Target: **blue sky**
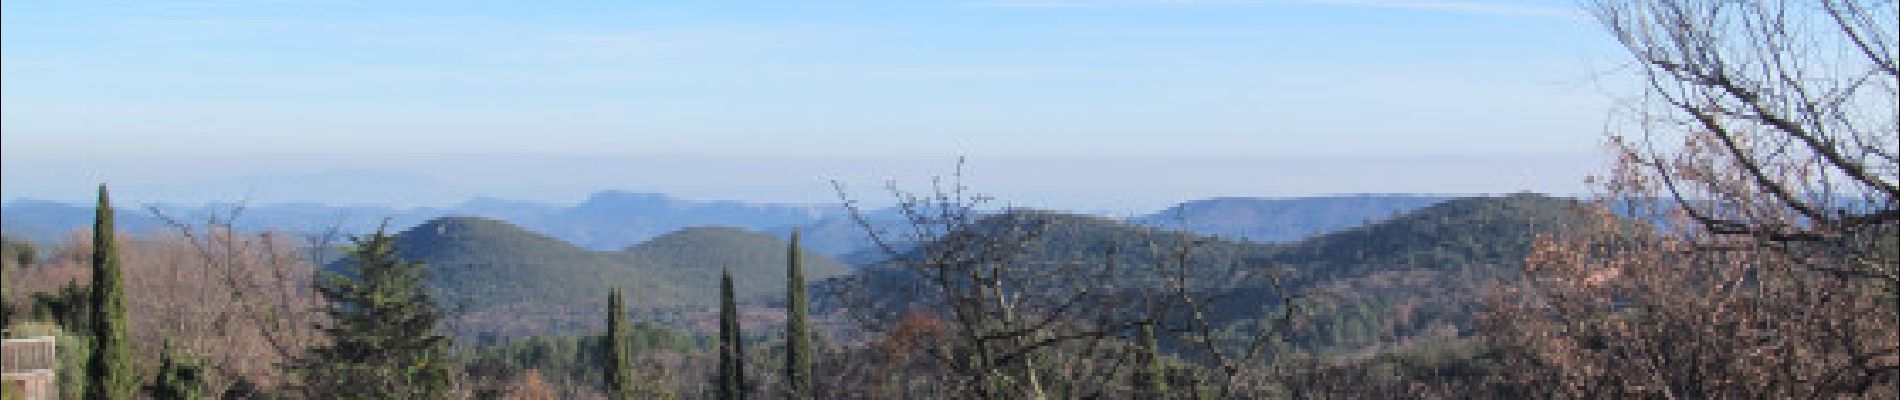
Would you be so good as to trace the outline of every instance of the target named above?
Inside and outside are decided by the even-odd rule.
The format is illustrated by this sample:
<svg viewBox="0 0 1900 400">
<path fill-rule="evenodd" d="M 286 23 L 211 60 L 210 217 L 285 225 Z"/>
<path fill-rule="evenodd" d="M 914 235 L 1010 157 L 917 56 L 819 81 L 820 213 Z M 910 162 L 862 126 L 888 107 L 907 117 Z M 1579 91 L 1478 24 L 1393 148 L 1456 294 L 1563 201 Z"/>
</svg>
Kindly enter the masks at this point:
<svg viewBox="0 0 1900 400">
<path fill-rule="evenodd" d="M 877 181 L 946 169 L 959 154 L 972 157 L 978 181 L 1014 196 L 1074 207 L 1124 203 L 1156 204 L 1211 195 L 1284 196 L 1340 192 L 1574 190 L 1598 150 L 1619 59 L 1608 39 L 1566 1 L 1433 0 L 781 2 L 411 2 L 290 0 L 139 2 L 8 1 L 0 4 L 0 133 L 5 197 L 82 198 L 92 181 L 110 181 L 147 201 L 199 201 L 234 196 L 262 199 L 435 205 L 478 194 L 561 202 L 597 189 L 649 190 L 748 200 L 822 201 L 828 178 Z M 364 177 L 360 190 L 265 188 L 255 182 L 313 176 Z M 1491 174 L 1406 175 L 1405 167 L 1426 159 L 1454 159 Z M 368 176 L 387 173 L 435 182 L 426 193 L 398 193 Z M 1309 182 L 1262 185 L 1290 165 L 1304 165 Z M 1034 165 L 1070 165 L 1065 176 Z M 1245 173 L 1193 169 L 1209 163 Z M 1115 166 L 1139 164 L 1158 170 L 1126 171 Z M 725 171 L 718 175 L 678 173 L 693 169 Z M 1157 160 L 1231 160 L 1174 163 Z"/>
</svg>

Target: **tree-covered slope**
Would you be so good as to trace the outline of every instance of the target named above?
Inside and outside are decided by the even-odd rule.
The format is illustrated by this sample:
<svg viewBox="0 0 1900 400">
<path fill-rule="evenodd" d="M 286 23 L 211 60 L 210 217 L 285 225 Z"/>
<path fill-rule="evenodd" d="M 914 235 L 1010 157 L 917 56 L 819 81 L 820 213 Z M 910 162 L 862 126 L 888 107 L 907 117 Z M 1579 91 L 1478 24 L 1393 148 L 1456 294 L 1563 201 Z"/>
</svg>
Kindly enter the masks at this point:
<svg viewBox="0 0 1900 400">
<path fill-rule="evenodd" d="M 397 235 L 397 252 L 403 259 L 425 263 L 432 277 L 430 283 L 439 302 L 451 312 L 454 330 L 461 335 L 496 335 L 505 337 L 526 334 L 574 331 L 597 324 L 587 307 L 602 300 L 610 287 L 624 287 L 632 300 L 650 307 L 669 306 L 675 289 L 633 267 L 620 264 L 604 254 L 588 251 L 500 221 L 475 217 L 447 217 L 428 221 Z"/>
<path fill-rule="evenodd" d="M 709 305 L 716 301 L 714 287 L 721 269 L 730 268 L 735 277 L 735 289 L 739 302 L 781 303 L 785 295 L 787 244 L 772 236 L 731 227 L 693 227 L 667 234 L 628 248 L 616 255 L 624 264 L 648 267 L 650 271 L 667 281 L 702 289 L 681 295 Z M 823 279 L 848 273 L 850 268 L 836 261 L 807 250 L 803 255 L 803 268 L 808 279 Z"/>
<path fill-rule="evenodd" d="M 1471 197 L 1450 200 L 1373 224 L 1317 236 L 1281 247 L 1258 262 L 1290 266 L 1309 272 L 1316 278 L 1356 276 L 1384 270 L 1429 269 L 1439 270 L 1477 265 L 1517 264 L 1523 258 L 1535 235 L 1560 232 L 1560 228 L 1580 223 L 1579 204 L 1576 200 L 1528 193 L 1493 197 Z"/>
<path fill-rule="evenodd" d="M 682 311 L 710 307 L 715 300 L 718 269 L 731 267 L 742 285 L 740 300 L 759 303 L 784 296 L 785 243 L 772 237 L 733 228 L 689 228 L 621 251 L 607 252 L 591 251 L 497 220 L 475 217 L 445 217 L 432 220 L 397 234 L 396 250 L 403 259 L 426 263 L 432 276 L 430 284 L 440 302 L 450 311 L 456 333 L 486 340 L 533 334 L 572 333 L 599 328 L 598 311 L 609 288 L 624 288 L 630 309 L 660 318 Z M 844 266 L 821 256 L 806 255 L 807 275 L 818 280 L 845 271 Z"/>
<path fill-rule="evenodd" d="M 1482 301 L 1482 287 L 1494 280 L 1516 276 L 1534 238 L 1577 222 L 1579 205 L 1575 200 L 1530 194 L 1452 199 L 1367 225 L 1284 244 L 1262 244 L 1142 226 L 1099 217 L 1040 211 L 1016 211 L 1015 217 L 1031 217 L 1047 228 L 1017 261 L 1037 263 L 1065 262 L 1116 268 L 1112 273 L 1132 288 L 1153 277 L 1153 268 L 1185 243 L 1195 242 L 1188 267 L 1212 275 L 1237 272 L 1258 275 L 1270 270 L 1287 272 L 1284 288 L 1302 297 L 1302 307 L 1313 314 L 1312 329 L 1295 335 L 1301 343 L 1316 347 L 1352 347 L 1422 335 L 1460 332 L 1469 327 L 1471 311 Z M 1277 293 L 1264 285 L 1238 287 L 1207 306 L 1209 315 L 1219 321 L 1243 324 L 1277 305 Z M 900 287 L 887 282 L 909 276 L 886 265 L 862 269 L 851 278 L 879 281 L 874 287 Z M 824 299 L 827 307 L 842 306 L 837 299 Z M 839 282 L 829 282 L 823 290 L 835 290 Z"/>
</svg>

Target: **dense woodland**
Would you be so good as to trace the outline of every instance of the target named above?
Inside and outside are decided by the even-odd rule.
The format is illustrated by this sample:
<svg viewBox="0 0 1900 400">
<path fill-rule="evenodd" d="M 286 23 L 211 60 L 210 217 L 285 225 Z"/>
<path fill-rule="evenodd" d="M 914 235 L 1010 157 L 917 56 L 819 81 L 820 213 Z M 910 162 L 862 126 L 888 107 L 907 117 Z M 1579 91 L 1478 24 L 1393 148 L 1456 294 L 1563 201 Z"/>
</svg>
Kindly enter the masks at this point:
<svg viewBox="0 0 1900 400">
<path fill-rule="evenodd" d="M 1893 2 L 1837 0 L 1810 3 L 1631 0 L 1594 2 L 1585 7 L 1630 53 L 1650 85 L 1609 142 L 1613 162 L 1590 181 L 1596 192 L 1579 200 L 1530 193 L 1423 200 L 1357 226 L 1337 226 L 1289 217 L 1259 229 L 1227 220 L 1200 223 L 1146 218 L 1122 220 L 1052 211 L 1003 208 L 965 185 L 960 169 L 918 192 L 891 185 L 891 209 L 840 194 L 844 218 L 813 229 L 861 234 L 848 263 L 808 249 L 802 238 L 711 226 L 678 230 L 621 250 L 588 250 L 496 219 L 444 216 L 399 232 L 313 235 L 242 229 L 235 213 L 183 220 L 160 212 L 144 217 L 167 228 L 137 235 L 118 230 L 108 188 L 100 186 L 93 227 L 59 243 L 0 241 L 0 321 L 9 336 L 55 336 L 60 342 L 60 395 L 70 399 L 300 398 L 719 399 L 770 398 L 1186 399 L 1339 398 L 1900 398 L 1900 121 L 1893 113 L 1900 81 Z M 1246 214 L 1216 202 L 1176 208 L 1173 213 Z M 1288 228 L 1316 233 L 1291 241 L 1250 241 Z"/>
</svg>

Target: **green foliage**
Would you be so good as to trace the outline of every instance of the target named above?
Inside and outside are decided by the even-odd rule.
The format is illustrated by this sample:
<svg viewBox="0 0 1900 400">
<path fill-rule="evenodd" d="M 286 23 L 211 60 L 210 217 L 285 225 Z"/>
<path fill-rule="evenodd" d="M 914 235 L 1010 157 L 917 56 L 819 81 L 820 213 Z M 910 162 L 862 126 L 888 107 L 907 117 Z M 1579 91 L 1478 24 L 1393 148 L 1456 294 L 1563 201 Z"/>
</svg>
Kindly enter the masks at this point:
<svg viewBox="0 0 1900 400">
<path fill-rule="evenodd" d="M 1537 388 L 1498 379 L 1504 375 L 1500 361 L 1511 350 L 1494 347 L 1481 338 L 1441 338 L 1393 344 L 1379 351 L 1366 354 L 1296 357 L 1283 360 L 1274 381 L 1279 384 L 1274 397 L 1294 397 L 1301 394 L 1324 394 L 1329 397 L 1359 398 L 1438 397 L 1473 398 L 1543 398 L 1551 395 L 1548 388 Z"/>
<path fill-rule="evenodd" d="M 683 229 L 628 248 L 617 254 L 622 264 L 651 271 L 684 296 L 681 303 L 697 307 L 716 305 L 718 299 L 711 296 L 716 291 L 711 283 L 716 282 L 721 271 L 714 267 L 723 267 L 735 276 L 735 299 L 742 303 L 775 303 L 786 298 L 788 287 L 779 283 L 786 282 L 788 270 L 784 269 L 787 243 L 771 236 L 730 227 L 697 227 Z M 801 252 L 801 271 L 810 279 L 821 279 L 848 274 L 852 268 L 821 255 Z"/>
<path fill-rule="evenodd" d="M 23 267 L 34 264 L 39 259 L 39 249 L 30 242 L 20 240 L 7 236 L 0 236 L 0 266 L 16 268 Z"/>
<path fill-rule="evenodd" d="M 608 314 L 607 330 L 603 339 L 606 349 L 601 353 L 604 389 L 610 399 L 634 399 L 634 375 L 630 345 L 627 335 L 630 329 L 621 295 L 618 289 L 610 291 L 607 310 Z"/>
<path fill-rule="evenodd" d="M 0 400 L 24 400 L 24 395 L 18 386 L 10 384 L 3 385 L 0 385 Z"/>
<path fill-rule="evenodd" d="M 16 241 L 10 237 L 0 236 L 0 328 L 11 326 L 16 314 L 15 305 L 11 301 L 11 287 L 8 283 L 14 269 L 25 267 L 34 263 L 38 256 L 36 248 L 30 243 Z"/>
<path fill-rule="evenodd" d="M 448 354 L 450 339 L 437 333 L 440 313 L 424 286 L 428 274 L 423 264 L 403 261 L 395 257 L 394 238 L 379 231 L 366 238 L 354 238 L 355 248 L 350 254 L 351 267 L 342 273 L 323 272 L 316 288 L 324 301 L 322 310 L 330 322 L 318 328 L 328 339 L 327 344 L 311 349 L 293 368 L 304 376 L 314 396 L 333 398 L 394 398 L 427 399 L 448 397 L 449 375 Z"/>
<path fill-rule="evenodd" d="M 462 355 L 464 370 L 472 379 L 500 382 L 511 381 L 532 370 L 539 372 L 549 385 L 556 387 L 604 387 L 604 371 L 610 369 L 603 354 L 609 354 L 605 334 L 562 337 L 534 336 L 510 342 L 480 347 Z M 694 336 L 647 322 L 633 322 L 622 333 L 629 354 L 689 353 L 698 351 L 704 347 Z M 654 379 L 643 380 L 637 369 L 634 376 L 636 389 L 653 393 L 663 393 Z"/>
<path fill-rule="evenodd" d="M 740 400 L 746 397 L 748 390 L 745 374 L 745 367 L 743 342 L 737 307 L 734 297 L 733 280 L 728 270 L 722 274 L 720 286 L 721 292 L 719 327 L 719 355 L 717 391 L 717 398 L 721 400 Z"/>
<path fill-rule="evenodd" d="M 18 337 L 50 336 L 55 340 L 57 363 L 55 374 L 57 378 L 56 384 L 60 399 L 67 400 L 87 399 L 86 392 L 89 381 L 87 374 L 88 362 L 94 349 L 88 337 L 74 334 L 58 326 L 47 325 L 42 323 L 24 323 L 13 327 L 10 333 Z"/>
<path fill-rule="evenodd" d="M 92 292 L 88 286 L 69 281 L 55 291 L 34 293 L 29 296 L 28 314 L 33 319 L 41 321 L 49 321 L 71 329 L 86 329 L 90 327 L 91 313 L 91 300 Z"/>
<path fill-rule="evenodd" d="M 1170 390 L 1166 381 L 1167 377 L 1167 370 L 1163 362 L 1164 357 L 1161 352 L 1156 335 L 1154 324 L 1141 324 L 1138 350 L 1140 355 L 1136 358 L 1141 362 L 1135 375 L 1134 385 L 1137 394 L 1143 398 L 1152 399 L 1159 399 L 1168 397 Z"/>
<path fill-rule="evenodd" d="M 808 398 L 813 396 L 811 360 L 812 356 L 812 334 L 808 323 L 807 286 L 801 266 L 802 260 L 799 239 L 799 231 L 792 232 L 787 252 L 787 283 L 788 287 L 786 336 L 787 344 L 785 359 L 784 379 L 792 397 Z"/>
<path fill-rule="evenodd" d="M 61 400 L 73 400 L 86 399 L 86 389 L 89 382 L 87 378 L 87 367 L 93 350 L 92 343 L 86 336 L 77 335 L 56 325 L 39 322 L 26 322 L 10 327 L 9 338 L 50 337 L 54 339 L 56 359 L 55 363 L 56 389 Z"/>
<path fill-rule="evenodd" d="M 0 236 L 0 267 L 0 328 L 13 329 L 16 324 L 24 321 L 51 322 L 68 329 L 81 330 L 90 329 L 92 292 L 89 287 L 73 280 L 50 292 L 37 292 L 28 294 L 24 302 L 17 303 L 12 301 L 11 285 L 7 281 L 18 278 L 14 275 L 19 268 L 30 268 L 37 259 L 37 250 L 29 243 L 15 241 L 9 237 Z"/>
<path fill-rule="evenodd" d="M 59 361 L 58 384 L 61 398 L 69 400 L 84 399 L 90 398 L 87 392 L 91 380 L 89 375 L 88 362 L 91 358 L 95 348 L 90 337 L 63 333 L 56 337 L 58 341 L 57 348 Z"/>
<path fill-rule="evenodd" d="M 5 329 L 11 326 L 14 314 L 13 305 L 9 300 L 11 297 L 11 292 L 7 283 L 8 268 L 0 267 L 0 329 Z"/>
<path fill-rule="evenodd" d="M 628 309 L 653 318 L 717 305 L 717 266 L 730 266 L 735 274 L 744 278 L 736 293 L 741 302 L 775 302 L 783 297 L 782 274 L 783 243 L 773 237 L 732 228 L 688 228 L 621 251 L 605 252 L 590 251 L 496 220 L 471 217 L 452 217 L 433 220 L 399 234 L 397 246 L 403 259 L 432 265 L 431 289 L 446 307 L 456 310 L 455 333 L 478 344 L 497 343 L 528 336 L 577 334 L 602 330 L 597 294 L 621 287 Z M 846 273 L 849 267 L 809 253 L 804 259 L 807 275 L 822 278 Z"/>
<path fill-rule="evenodd" d="M 1576 200 L 1526 193 L 1498 197 L 1478 197 L 1454 199 L 1379 223 L 1319 236 L 1281 248 L 1257 262 L 1296 266 L 1308 272 L 1303 278 L 1310 281 L 1344 277 L 1362 276 L 1378 271 L 1412 269 L 1446 270 L 1518 263 L 1526 254 L 1536 235 L 1560 233 L 1567 227 L 1581 223 L 1580 205 Z"/>
<path fill-rule="evenodd" d="M 124 302 L 124 286 L 119 256 L 115 244 L 115 231 L 113 227 L 113 213 L 105 185 L 100 185 L 93 234 L 92 273 L 89 334 L 95 347 L 88 362 L 88 399 L 131 399 L 135 393 L 137 381 L 131 368 L 130 343 L 125 339 L 129 328 Z"/>
<path fill-rule="evenodd" d="M 1520 276 L 1520 263 L 1538 234 L 1558 234 L 1580 221 L 1579 204 L 1574 200 L 1531 194 L 1453 199 L 1365 226 L 1281 244 L 1239 242 L 1132 225 L 1104 218 L 1042 211 L 1011 210 L 1014 218 L 1039 220 L 1046 232 L 1013 262 L 1123 266 L 1113 270 L 1113 279 L 1139 288 L 1157 277 L 1149 266 L 1169 264 L 1170 251 L 1196 242 L 1187 262 L 1196 273 L 1221 274 L 1233 270 L 1255 275 L 1284 275 L 1280 289 L 1259 280 L 1223 291 L 1203 305 L 1209 322 L 1236 332 L 1258 332 L 1262 321 L 1276 318 L 1262 313 L 1280 308 L 1278 293 L 1288 292 L 1300 296 L 1303 323 L 1283 344 L 1306 352 L 1349 351 L 1413 337 L 1469 333 L 1476 311 L 1482 307 L 1481 289 L 1492 281 Z M 907 281 L 916 278 L 902 269 L 874 266 L 860 270 L 853 278 L 866 280 L 860 301 L 898 312 L 921 299 L 903 294 Z M 818 284 L 815 304 L 822 313 L 839 305 L 837 281 Z M 1023 290 L 1064 291 L 1062 280 L 1049 280 Z M 980 224 L 977 229 L 1002 229 Z"/>
<path fill-rule="evenodd" d="M 202 361 L 173 347 L 168 340 L 163 348 L 159 367 L 151 382 L 144 386 L 144 393 L 149 397 L 156 400 L 191 400 L 202 399 L 205 391 L 205 372 Z"/>
</svg>

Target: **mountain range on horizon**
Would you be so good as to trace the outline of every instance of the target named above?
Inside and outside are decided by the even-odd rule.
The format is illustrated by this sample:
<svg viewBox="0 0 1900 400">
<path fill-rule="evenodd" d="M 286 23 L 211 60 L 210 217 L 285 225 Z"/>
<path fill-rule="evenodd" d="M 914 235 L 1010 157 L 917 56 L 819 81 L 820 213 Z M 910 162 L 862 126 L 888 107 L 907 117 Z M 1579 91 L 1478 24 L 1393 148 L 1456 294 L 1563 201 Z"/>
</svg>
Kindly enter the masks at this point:
<svg viewBox="0 0 1900 400">
<path fill-rule="evenodd" d="M 1236 286 L 1207 288 L 1200 311 L 1212 326 L 1237 331 L 1260 328 L 1245 325 L 1271 314 L 1284 299 L 1296 298 L 1307 320 L 1286 334 L 1287 344 L 1311 353 L 1350 354 L 1393 341 L 1457 339 L 1476 329 L 1473 310 L 1484 306 L 1488 285 L 1521 277 L 1525 258 L 1539 236 L 1556 235 L 1590 220 L 1581 200 L 1528 193 L 1510 195 L 1452 198 L 1385 218 L 1288 242 L 1264 243 L 1191 233 L 1092 216 L 1027 210 L 1010 224 L 1028 221 L 1042 232 L 1023 244 L 1011 260 L 1032 265 L 1053 263 L 1087 266 L 1079 280 L 1057 279 L 1027 283 L 1037 293 L 1080 296 L 1086 288 L 1138 287 L 1139 282 L 1161 279 L 1153 267 L 1181 265 L 1183 274 Z M 912 296 L 918 286 L 935 285 L 900 264 L 864 265 L 848 275 L 813 284 L 816 313 L 888 314 L 933 301 Z M 1273 282 L 1243 279 L 1244 276 L 1278 276 Z M 971 229 L 989 230 L 985 220 Z"/>
<path fill-rule="evenodd" d="M 625 289 L 629 304 L 644 320 L 687 327 L 712 312 L 720 270 L 733 272 L 738 300 L 749 309 L 772 309 L 783 300 L 787 243 L 769 234 L 728 227 L 697 227 L 678 230 L 617 250 L 588 250 L 501 220 L 479 217 L 441 217 L 395 233 L 398 256 L 428 265 L 437 297 L 452 313 L 451 330 L 481 342 L 503 341 L 524 336 L 583 332 L 598 328 L 597 310 L 609 287 Z M 1477 291 L 1460 289 L 1515 270 L 1535 236 L 1559 229 L 1575 219 L 1576 200 L 1529 194 L 1494 197 L 1466 197 L 1447 200 L 1381 220 L 1325 232 L 1290 242 L 1266 243 L 1195 234 L 1206 257 L 1194 264 L 1217 269 L 1235 263 L 1292 269 L 1287 288 L 1328 298 L 1325 308 L 1336 309 L 1348 303 L 1367 312 L 1386 312 L 1392 298 L 1423 290 L 1437 293 L 1419 320 L 1407 322 L 1400 335 L 1422 334 L 1429 325 L 1465 325 L 1468 321 L 1447 319 L 1453 309 L 1475 305 Z M 1052 211 L 1012 210 L 1005 213 L 1029 213 L 1048 222 L 1049 232 L 1030 245 L 1029 259 L 1047 257 L 1103 265 L 1149 265 L 1163 255 L 1129 251 L 1109 263 L 1093 250 L 1111 247 L 1142 248 L 1136 244 L 1171 236 L 1175 230 L 1097 216 Z M 840 279 L 894 277 L 883 264 L 850 266 L 822 254 L 804 253 L 805 274 L 814 289 L 814 312 L 829 313 L 840 299 L 830 287 Z M 1242 295 L 1209 309 L 1221 320 L 1245 320 L 1271 299 Z M 872 294 L 873 298 L 904 302 L 907 296 Z M 1238 293 L 1268 293 L 1265 289 L 1241 288 Z M 1405 285 L 1389 286 L 1396 275 Z M 1121 279 L 1144 279 L 1138 273 Z"/>
<path fill-rule="evenodd" d="M 690 327 L 711 311 L 719 270 L 734 272 L 740 301 L 749 308 L 769 309 L 784 296 L 785 236 L 797 225 L 807 249 L 833 248 L 805 253 L 806 276 L 814 286 L 816 311 L 840 299 L 828 296 L 827 283 L 850 277 L 880 277 L 882 264 L 863 243 L 861 227 L 842 211 L 827 213 L 809 206 L 685 201 L 662 195 L 610 192 L 568 208 L 493 200 L 471 201 L 453 215 L 402 214 L 421 221 L 406 224 L 390 217 L 399 257 L 429 265 L 432 289 L 451 315 L 448 329 L 479 342 L 504 341 L 527 336 L 579 332 L 597 328 L 596 310 L 609 287 L 627 290 L 629 305 L 648 321 Z M 1288 288 L 1323 290 L 1345 299 L 1325 305 L 1376 313 L 1401 294 L 1432 290 L 1431 315 L 1459 315 L 1451 310 L 1470 307 L 1474 300 L 1456 288 L 1511 272 L 1533 236 L 1562 225 L 1577 200 L 1526 193 L 1503 196 L 1441 197 L 1415 195 L 1363 195 L 1281 199 L 1216 198 L 1189 202 L 1131 219 L 1053 210 L 1003 209 L 995 215 L 1029 213 L 1051 220 L 1051 233 L 1032 246 L 1049 257 L 1099 263 L 1090 249 L 1126 247 L 1182 232 L 1201 239 L 1214 265 L 1261 264 L 1295 269 Z M 14 202 L 1 209 L 10 241 L 25 223 L 57 224 L 63 218 L 85 223 L 92 215 L 89 207 L 46 202 Z M 247 228 L 277 221 L 307 221 L 325 213 L 375 212 L 379 209 L 280 205 L 243 210 Z M 1235 304 L 1214 305 L 1215 317 L 1246 320 L 1269 298 L 1238 296 Z M 125 232 L 162 230 L 165 223 L 151 214 L 122 211 Z M 1464 326 L 1464 321 L 1426 318 L 1407 324 L 1401 335 L 1423 332 L 1430 326 Z M 905 227 L 901 214 L 877 210 L 869 217 L 875 229 Z M 1156 260 L 1130 251 L 1110 265 L 1140 265 Z M 1328 338 L 1314 342 L 1330 347 L 1347 339 Z M 628 240 L 605 248 L 606 237 Z M 1394 278 L 1407 284 L 1389 287 Z"/>
<path fill-rule="evenodd" d="M 169 230 L 169 223 L 158 215 L 188 224 L 236 214 L 235 224 L 239 229 L 284 231 L 311 234 L 330 232 L 353 234 L 369 233 L 387 221 L 389 231 L 401 231 L 446 216 L 473 216 L 501 220 L 582 248 L 600 251 L 617 250 L 685 228 L 707 226 L 735 227 L 785 238 L 793 228 L 803 230 L 807 249 L 834 257 L 846 257 L 869 247 L 862 229 L 842 205 L 687 200 L 660 193 L 600 191 L 571 206 L 483 197 L 474 198 L 452 207 L 399 208 L 379 206 L 284 203 L 253 205 L 227 204 L 182 205 L 162 203 L 118 210 L 120 230 L 133 234 L 152 234 Z M 1216 198 L 1188 201 L 1156 212 L 1124 218 L 1130 223 L 1258 242 L 1285 242 L 1383 219 L 1452 198 L 1445 195 L 1403 194 L 1357 194 L 1286 198 Z M 19 198 L 0 206 L 0 232 L 18 240 L 49 244 L 61 242 L 90 225 L 92 205 Z M 902 219 L 893 209 L 865 209 L 866 217 L 874 224 L 892 224 Z"/>
</svg>

